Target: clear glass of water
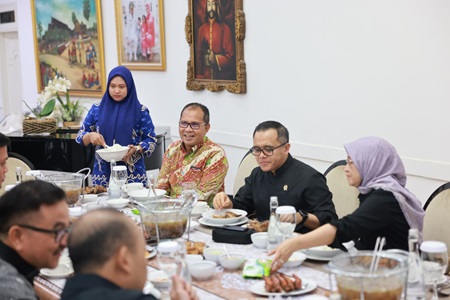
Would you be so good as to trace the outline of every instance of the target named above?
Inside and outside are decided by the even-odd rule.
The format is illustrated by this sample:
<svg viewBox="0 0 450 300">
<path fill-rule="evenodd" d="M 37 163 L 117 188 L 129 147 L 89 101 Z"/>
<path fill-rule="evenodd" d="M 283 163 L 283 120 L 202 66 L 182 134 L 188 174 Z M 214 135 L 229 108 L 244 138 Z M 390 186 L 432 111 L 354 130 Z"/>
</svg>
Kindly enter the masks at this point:
<svg viewBox="0 0 450 300">
<path fill-rule="evenodd" d="M 182 185 L 181 197 L 186 201 L 186 203 L 190 204 L 191 207 L 194 207 L 197 202 L 198 198 L 198 194 L 196 184 L 195 182 L 183 182 Z"/>
<path fill-rule="evenodd" d="M 278 229 L 283 236 L 283 240 L 285 240 L 291 236 L 295 229 L 296 225 L 296 212 L 295 207 L 291 206 L 279 206 L 276 210 L 275 212 L 276 216 L 276 225 Z"/>
<path fill-rule="evenodd" d="M 425 241 L 420 245 L 422 264 L 424 275 L 425 284 L 433 286 L 433 295 L 432 300 L 438 300 L 437 291 L 437 285 L 441 280 L 447 269 L 448 263 L 448 254 L 446 244 L 442 242 L 438 241 Z"/>
<path fill-rule="evenodd" d="M 123 190 L 128 176 L 126 166 L 116 166 L 114 167 L 113 168 L 113 179 L 115 183 L 119 186 L 121 192 L 120 193 L 120 197 L 124 196 L 123 195 Z"/>
</svg>

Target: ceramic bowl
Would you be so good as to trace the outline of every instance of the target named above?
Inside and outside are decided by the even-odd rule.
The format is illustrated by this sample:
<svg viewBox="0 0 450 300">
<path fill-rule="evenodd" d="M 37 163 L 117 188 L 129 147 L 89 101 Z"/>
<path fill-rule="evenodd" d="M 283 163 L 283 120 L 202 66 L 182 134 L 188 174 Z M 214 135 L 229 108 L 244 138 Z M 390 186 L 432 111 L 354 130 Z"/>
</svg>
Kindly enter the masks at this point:
<svg viewBox="0 0 450 300">
<path fill-rule="evenodd" d="M 125 187 L 126 192 L 128 193 L 136 190 L 140 190 L 143 189 L 143 183 L 139 182 L 134 182 L 130 183 L 127 183 Z"/>
<path fill-rule="evenodd" d="M 170 285 L 170 279 L 164 271 L 151 271 L 153 272 L 148 272 L 147 277 L 147 278 L 154 286 L 154 287 L 159 289 L 162 288 L 168 288 Z"/>
<path fill-rule="evenodd" d="M 189 264 L 198 262 L 203 261 L 203 256 L 198 254 L 187 254 L 185 258 L 186 263 L 189 265 Z"/>
<path fill-rule="evenodd" d="M 104 160 L 108 162 L 110 162 L 112 158 L 116 161 L 121 161 L 122 159 L 128 151 L 129 148 L 125 146 L 121 146 L 117 144 L 113 146 L 105 149 L 100 149 L 95 152 Z"/>
<path fill-rule="evenodd" d="M 264 250 L 267 246 L 267 241 L 268 233 L 266 232 L 256 232 L 258 233 L 253 233 L 251 236 L 252 243 L 258 248 L 263 248 Z"/>
<path fill-rule="evenodd" d="M 94 202 L 97 202 L 98 200 L 98 196 L 94 194 L 86 194 L 84 195 L 83 204 Z"/>
<path fill-rule="evenodd" d="M 198 201 L 193 208 L 191 214 L 194 215 L 200 215 L 205 212 L 205 211 L 209 209 L 209 207 L 207 203 L 203 201 Z"/>
<path fill-rule="evenodd" d="M 218 265 L 219 261 L 219 256 L 225 253 L 223 249 L 221 248 L 205 248 L 203 251 L 203 255 L 205 258 L 207 260 L 216 262 Z"/>
<path fill-rule="evenodd" d="M 289 261 L 285 262 L 283 266 L 289 268 L 297 267 L 306 259 L 306 255 L 304 253 L 300 252 L 294 252 L 288 260 Z"/>
<path fill-rule="evenodd" d="M 217 264 L 215 262 L 207 260 L 203 261 L 196 262 L 189 264 L 188 268 L 190 272 L 191 276 L 198 280 L 207 280 L 211 277 L 212 277 L 215 272 Z"/>
<path fill-rule="evenodd" d="M 103 203 L 91 202 L 92 203 L 87 203 L 82 205 L 82 207 L 83 207 L 88 211 L 101 208 L 105 206 L 104 205 Z"/>
<path fill-rule="evenodd" d="M 118 199 L 112 199 L 105 201 L 107 205 L 116 209 L 121 209 L 125 207 L 129 202 L 129 200 L 127 199 L 120 198 Z"/>
<path fill-rule="evenodd" d="M 139 189 L 141 190 L 136 190 L 129 192 L 128 193 L 129 196 L 137 201 L 141 202 L 145 202 L 145 201 L 158 199 L 163 198 L 166 193 L 166 191 L 161 189 L 155 189 L 157 196 L 156 198 L 152 191 L 151 190 L 149 195 L 149 189 Z"/>
<path fill-rule="evenodd" d="M 244 255 L 236 253 L 229 253 L 229 258 L 227 254 L 223 254 L 219 256 L 219 259 L 220 263 L 224 269 L 229 270 L 237 270 L 241 268 L 245 262 L 246 261 L 246 257 Z"/>
</svg>

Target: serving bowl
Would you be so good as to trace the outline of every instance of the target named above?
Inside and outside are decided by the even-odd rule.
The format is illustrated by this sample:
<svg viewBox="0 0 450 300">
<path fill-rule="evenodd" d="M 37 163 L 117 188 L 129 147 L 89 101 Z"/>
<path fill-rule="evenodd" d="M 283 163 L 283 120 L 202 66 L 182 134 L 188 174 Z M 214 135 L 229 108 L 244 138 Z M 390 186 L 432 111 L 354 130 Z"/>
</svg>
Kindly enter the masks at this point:
<svg viewBox="0 0 450 300">
<path fill-rule="evenodd" d="M 302 264 L 302 263 L 307 257 L 304 253 L 300 252 L 293 252 L 293 253 L 289 259 L 284 263 L 283 267 L 291 268 L 296 267 Z"/>
<path fill-rule="evenodd" d="M 204 256 L 206 260 L 213 261 L 217 263 L 219 263 L 219 256 L 225 253 L 223 249 L 221 248 L 216 248 L 213 247 L 209 248 L 205 248 L 203 251 L 203 256 Z"/>
<path fill-rule="evenodd" d="M 241 219 L 247 215 L 247 212 L 243 210 L 237 209 L 225 209 L 219 210 L 211 209 L 202 213 L 202 217 L 204 217 L 208 222 L 216 224 L 229 224 L 238 222 Z M 228 213 L 232 213 L 240 216 L 237 217 L 231 217 L 227 218 L 223 217 Z"/>
<path fill-rule="evenodd" d="M 116 209 L 121 209 L 125 207 L 129 202 L 129 200 L 127 199 L 120 198 L 116 199 L 110 199 L 105 201 L 107 205 Z"/>
<path fill-rule="evenodd" d="M 131 191 L 139 190 L 143 189 L 143 183 L 139 182 L 131 182 L 133 183 L 128 183 L 125 185 L 125 189 L 126 193 L 133 192 Z"/>
<path fill-rule="evenodd" d="M 112 146 L 107 148 L 97 150 L 96 153 L 104 160 L 110 163 L 113 158 L 116 161 L 121 161 L 122 159 L 128 151 L 130 149 L 126 146 L 122 146 L 118 144 L 116 144 Z"/>
<path fill-rule="evenodd" d="M 220 263 L 224 269 L 229 270 L 237 270 L 241 268 L 246 260 L 246 259 L 245 255 L 240 254 L 236 253 L 229 253 L 229 257 L 227 254 L 223 254 L 219 256 L 219 259 Z"/>
<path fill-rule="evenodd" d="M 161 189 L 155 189 L 157 196 L 154 195 L 153 191 L 150 191 L 150 194 L 148 189 L 138 189 L 140 190 L 135 190 L 128 192 L 127 191 L 128 196 L 136 200 L 136 201 L 143 202 L 151 200 L 162 199 L 166 193 L 166 191 Z"/>
<path fill-rule="evenodd" d="M 256 232 L 251 235 L 251 239 L 253 244 L 258 248 L 263 248 L 263 249 L 267 247 L 267 243 L 268 233 L 266 232 Z"/>
<path fill-rule="evenodd" d="M 98 200 L 98 196 L 95 194 L 85 194 L 83 197 L 83 204 L 94 202 L 97 202 Z"/>
<path fill-rule="evenodd" d="M 216 269 L 216 265 L 217 265 L 215 262 L 206 260 L 207 261 L 202 261 L 196 262 L 189 264 L 188 268 L 190 272 L 191 276 L 198 280 L 206 280 L 210 278 L 214 273 Z"/>
</svg>

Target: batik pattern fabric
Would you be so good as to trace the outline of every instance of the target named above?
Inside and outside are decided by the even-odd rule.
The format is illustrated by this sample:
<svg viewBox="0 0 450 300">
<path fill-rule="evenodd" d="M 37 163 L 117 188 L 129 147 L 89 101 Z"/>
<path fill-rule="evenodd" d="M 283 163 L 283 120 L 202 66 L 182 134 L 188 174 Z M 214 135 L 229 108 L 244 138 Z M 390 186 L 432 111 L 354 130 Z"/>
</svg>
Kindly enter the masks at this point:
<svg viewBox="0 0 450 300">
<path fill-rule="evenodd" d="M 180 196 L 183 182 L 195 182 L 199 195 L 199 200 L 207 201 L 210 206 L 214 197 L 218 192 L 224 191 L 224 182 L 228 169 L 228 162 L 224 150 L 205 136 L 203 142 L 193 147 L 190 152 L 187 152 L 181 140 L 172 143 L 166 151 L 163 160 L 161 169 L 158 176 L 157 187 L 166 190 L 168 195 L 173 198 Z"/>
<path fill-rule="evenodd" d="M 141 118 L 139 123 L 135 125 L 130 134 L 132 138 L 132 144 L 141 146 L 144 152 L 140 153 L 137 153 L 131 157 L 129 161 L 125 162 L 117 162 L 118 165 L 126 165 L 128 170 L 128 177 L 127 182 L 141 182 L 147 187 L 147 179 L 144 158 L 150 156 L 154 151 L 157 146 L 153 123 L 150 116 L 148 108 L 142 105 L 141 114 Z M 108 186 L 111 171 L 110 168 L 110 163 L 105 161 L 96 153 L 94 163 L 94 168 L 92 174 L 92 180 L 94 185 Z M 97 126 L 99 111 L 99 104 L 94 104 L 88 113 L 76 138 L 76 143 L 83 144 L 82 139 L 84 135 L 90 132 L 97 132 Z M 102 146 L 96 146 L 94 150 L 102 149 Z"/>
</svg>

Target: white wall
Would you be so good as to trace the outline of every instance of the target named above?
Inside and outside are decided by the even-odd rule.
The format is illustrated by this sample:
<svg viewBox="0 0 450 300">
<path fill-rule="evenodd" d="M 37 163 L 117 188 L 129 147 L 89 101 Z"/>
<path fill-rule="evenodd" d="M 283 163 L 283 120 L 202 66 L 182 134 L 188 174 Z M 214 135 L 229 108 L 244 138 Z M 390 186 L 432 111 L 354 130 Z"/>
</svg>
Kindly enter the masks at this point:
<svg viewBox="0 0 450 300">
<path fill-rule="evenodd" d="M 188 0 L 164 0 L 167 68 L 165 72 L 133 71 L 140 100 L 150 108 L 152 117 L 156 124 L 172 126 L 172 134 L 178 133 L 177 124 L 180 110 L 187 102 L 198 101 L 208 106 L 212 117 L 210 138 L 224 146 L 231 164 L 226 183 L 227 192 L 231 192 L 236 168 L 243 154 L 252 145 L 251 134 L 257 123 L 269 119 L 280 120 L 290 130 L 293 155 L 322 171 L 334 161 L 345 157 L 342 144 L 367 135 L 381 136 L 393 143 L 404 160 L 409 179 L 408 187 L 424 201 L 433 190 L 450 179 L 449 139 L 447 141 L 450 77 L 450 0 L 384 0 L 372 1 L 350 0 L 243 0 L 246 19 L 245 59 L 247 66 L 248 93 L 244 95 L 235 95 L 227 92 L 213 93 L 208 91 L 194 92 L 186 90 L 186 67 L 190 49 L 185 39 L 184 23 L 188 8 Z M 18 4 L 19 37 L 21 45 L 23 96 L 24 100 L 37 98 L 30 2 L 20 0 Z M 114 5 L 111 0 L 102 0 L 106 71 L 117 65 L 117 54 Z"/>
</svg>

